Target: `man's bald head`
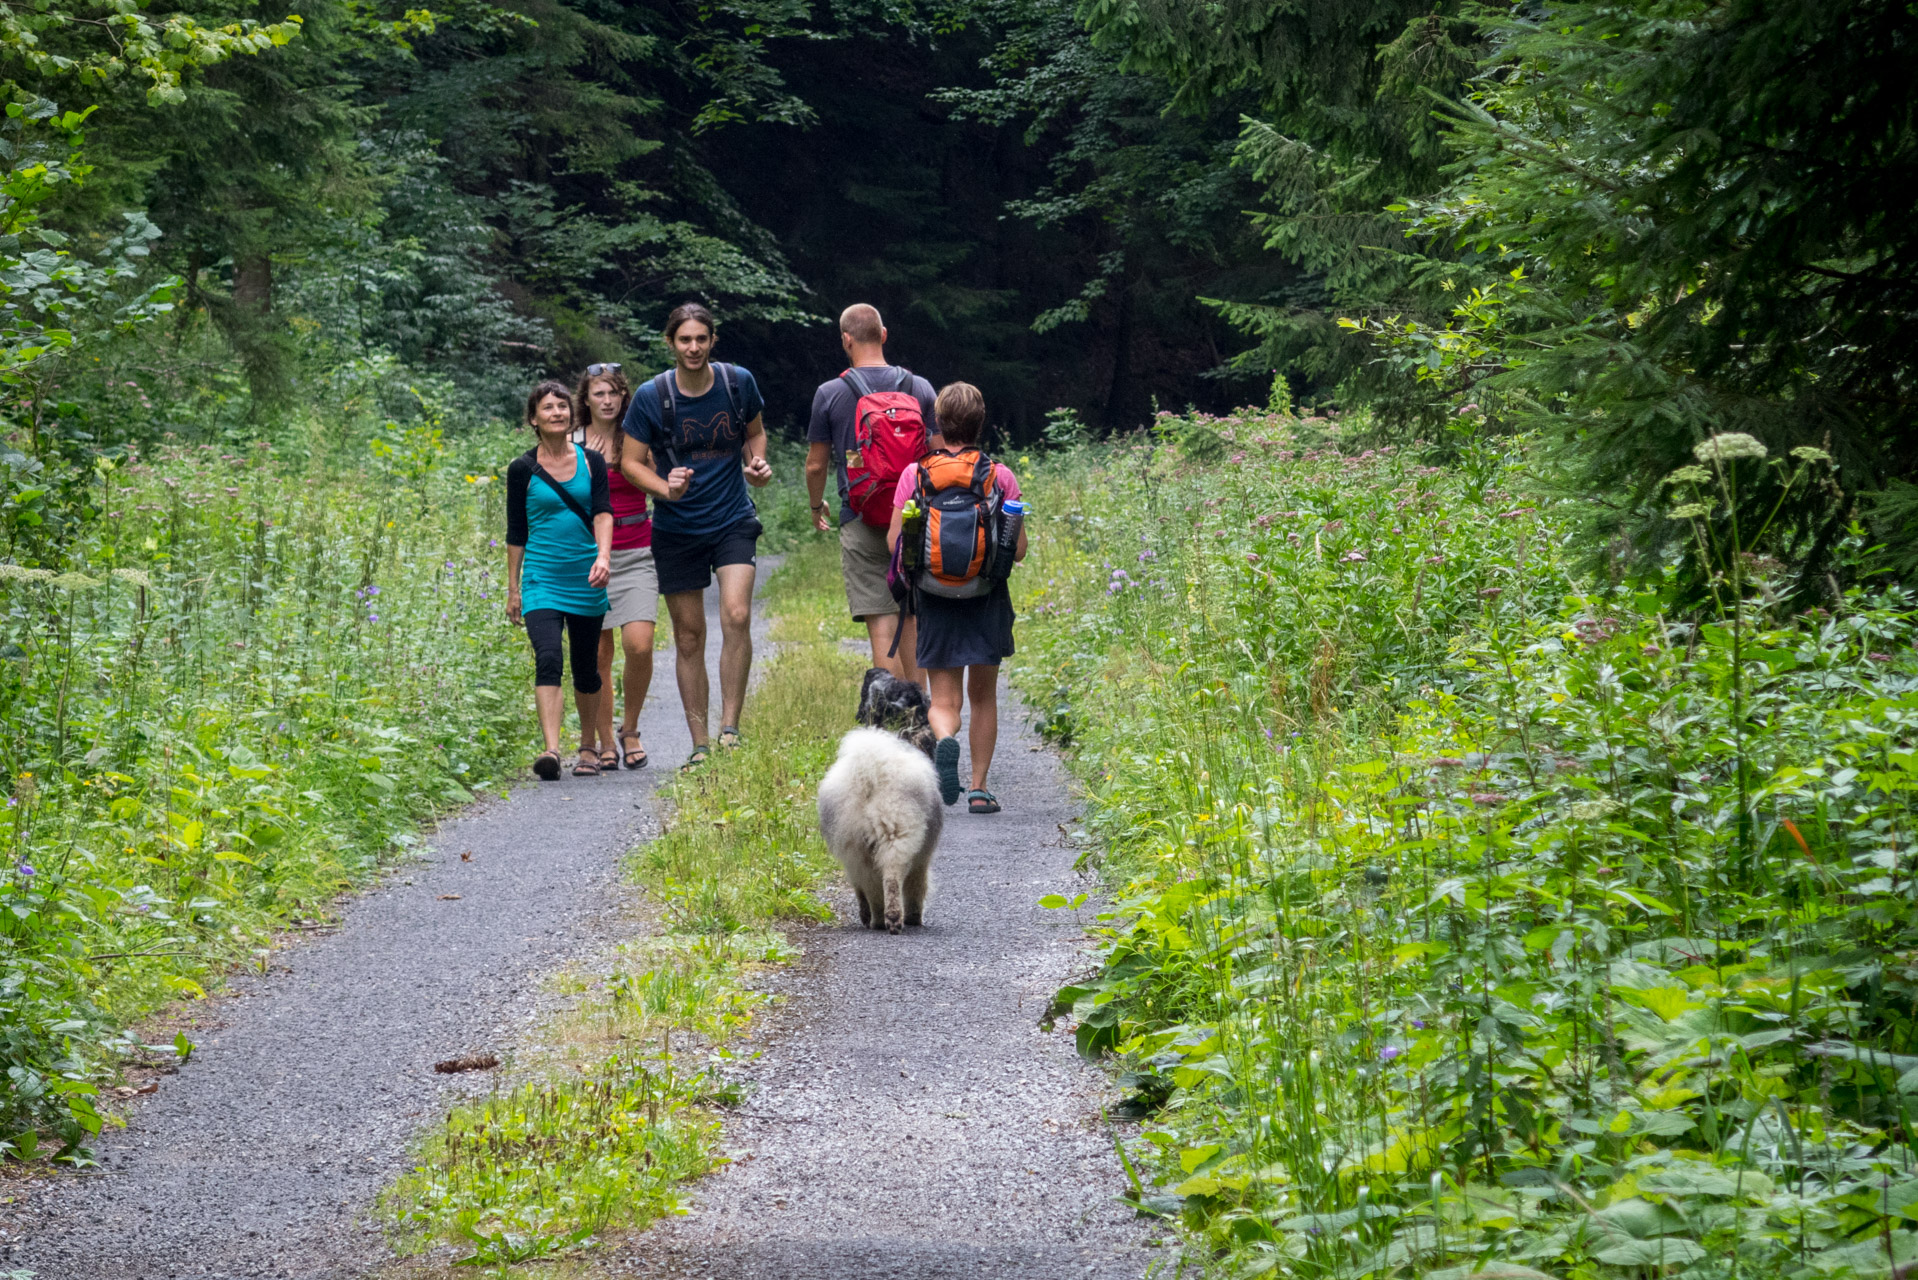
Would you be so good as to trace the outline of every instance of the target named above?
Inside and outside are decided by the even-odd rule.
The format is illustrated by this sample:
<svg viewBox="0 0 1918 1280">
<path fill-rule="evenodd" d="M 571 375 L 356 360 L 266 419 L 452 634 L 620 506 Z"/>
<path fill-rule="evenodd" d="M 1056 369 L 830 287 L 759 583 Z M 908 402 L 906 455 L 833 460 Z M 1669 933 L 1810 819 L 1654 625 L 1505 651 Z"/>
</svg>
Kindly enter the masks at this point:
<svg viewBox="0 0 1918 1280">
<path fill-rule="evenodd" d="M 882 345 L 885 340 L 885 331 L 880 314 L 876 308 L 867 303 L 857 303 L 845 308 L 840 317 L 839 324 L 842 334 L 853 343 L 861 345 Z"/>
</svg>

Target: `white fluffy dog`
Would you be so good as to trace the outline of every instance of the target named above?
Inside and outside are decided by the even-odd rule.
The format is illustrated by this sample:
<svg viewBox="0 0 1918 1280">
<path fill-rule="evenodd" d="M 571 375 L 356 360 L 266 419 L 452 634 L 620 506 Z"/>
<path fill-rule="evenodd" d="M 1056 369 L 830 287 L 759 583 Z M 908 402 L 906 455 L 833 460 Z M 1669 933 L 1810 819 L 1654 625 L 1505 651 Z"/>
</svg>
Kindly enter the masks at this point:
<svg viewBox="0 0 1918 1280">
<path fill-rule="evenodd" d="M 904 925 L 920 925 L 930 884 L 930 863 L 941 832 L 943 813 L 934 767 L 923 752 L 880 728 L 854 728 L 843 737 L 836 760 L 818 787 L 819 822 L 826 844 L 844 868 L 857 897 L 861 923 L 899 933 Z"/>
</svg>

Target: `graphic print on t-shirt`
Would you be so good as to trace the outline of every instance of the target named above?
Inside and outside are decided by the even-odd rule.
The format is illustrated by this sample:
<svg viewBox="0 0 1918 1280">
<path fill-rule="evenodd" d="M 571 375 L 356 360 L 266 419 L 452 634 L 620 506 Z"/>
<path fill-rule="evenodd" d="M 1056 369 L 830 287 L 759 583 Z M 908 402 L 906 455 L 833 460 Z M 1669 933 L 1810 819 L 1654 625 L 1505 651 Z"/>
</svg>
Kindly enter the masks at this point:
<svg viewBox="0 0 1918 1280">
<path fill-rule="evenodd" d="M 715 457 L 735 455 L 743 444 L 743 429 L 734 423 L 729 408 L 722 408 L 708 416 L 691 415 L 682 411 L 678 418 L 678 432 L 684 458 L 710 459 Z"/>
</svg>

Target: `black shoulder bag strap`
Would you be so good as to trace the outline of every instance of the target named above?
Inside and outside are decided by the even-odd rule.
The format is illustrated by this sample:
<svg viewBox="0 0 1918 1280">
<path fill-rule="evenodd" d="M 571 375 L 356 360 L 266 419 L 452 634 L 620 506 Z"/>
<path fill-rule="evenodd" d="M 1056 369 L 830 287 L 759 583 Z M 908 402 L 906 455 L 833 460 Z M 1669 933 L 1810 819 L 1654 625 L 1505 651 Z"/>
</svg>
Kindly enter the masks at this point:
<svg viewBox="0 0 1918 1280">
<path fill-rule="evenodd" d="M 553 479 L 534 455 L 532 462 L 532 474 L 544 482 L 585 525 L 589 533 L 593 532 L 593 517 L 568 491 L 565 487 Z M 584 451 L 580 450 L 576 459 L 578 466 L 588 469 L 590 491 L 590 464 Z"/>
</svg>

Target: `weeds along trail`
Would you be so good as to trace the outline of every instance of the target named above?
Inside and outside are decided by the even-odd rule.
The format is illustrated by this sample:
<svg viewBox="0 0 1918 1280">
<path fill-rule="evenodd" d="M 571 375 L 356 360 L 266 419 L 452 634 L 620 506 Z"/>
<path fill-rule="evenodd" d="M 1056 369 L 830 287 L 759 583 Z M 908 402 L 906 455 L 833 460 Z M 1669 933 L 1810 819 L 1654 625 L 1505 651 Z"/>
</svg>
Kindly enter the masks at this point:
<svg viewBox="0 0 1918 1280">
<path fill-rule="evenodd" d="M 104 514 L 63 550 L 66 572 L 31 567 L 38 544 L 21 516 L 0 571 L 0 756 L 8 791 L 0 835 L 0 981 L 9 995 L 0 1121 L 16 1155 L 76 1153 L 100 1126 L 98 1087 L 124 1057 L 176 1056 L 175 1045 L 144 1051 L 122 1029 L 168 1001 L 199 996 L 213 974 L 264 957 L 272 933 L 324 923 L 337 896 L 416 844 L 420 821 L 468 800 L 519 766 L 528 712 L 522 704 L 523 658 L 503 617 L 497 488 L 481 478 L 511 442 L 483 432 L 463 439 L 454 458 L 433 431 L 427 471 L 391 476 L 317 456 L 296 465 L 267 447 L 163 446 L 102 468 Z"/>
<path fill-rule="evenodd" d="M 1148 1129 L 1131 1147 L 1141 1206 L 1175 1224 L 1202 1275 L 1465 1275 L 1475 1266 L 1597 1277 L 1868 1271 L 1918 1255 L 1906 1206 L 1918 1200 L 1918 1167 L 1906 1119 L 1918 1053 L 1911 835 L 1918 787 L 1918 621 L 1905 594 L 1851 594 L 1834 611 L 1782 614 L 1767 563 L 1711 542 L 1700 553 L 1724 574 L 1717 606 L 1683 613 L 1670 575 L 1627 587 L 1591 580 L 1568 555 L 1571 513 L 1531 478 L 1524 442 L 1474 446 L 1441 468 L 1404 451 L 1347 446 L 1338 424 L 1250 410 L 1229 419 L 1163 416 L 1154 432 L 1118 447 L 1050 455 L 1028 487 L 1038 517 L 1015 676 L 1086 787 L 1100 864 L 1119 901 L 1099 925 L 1102 971 L 1058 994 L 1084 1052 L 1112 1056 Z M 1749 484 L 1767 467 L 1789 482 L 1816 457 L 1769 459 L 1744 439 L 1675 480 L 1692 487 Z"/>
<path fill-rule="evenodd" d="M 267 974 L 237 982 L 235 998 L 214 1005 L 194 1058 L 139 1104 L 128 1129 L 99 1140 L 100 1170 L 31 1197 L 10 1219 L 8 1261 L 48 1280 L 90 1280 L 101 1275 L 342 1278 L 367 1275 L 393 1258 L 379 1194 L 415 1163 L 408 1153 L 437 1117 L 496 1078 L 438 1075 L 434 1063 L 477 1050 L 508 1051 L 546 1008 L 545 979 L 581 953 L 610 948 L 636 930 L 622 860 L 654 832 L 652 791 L 673 776 L 668 767 L 598 777 L 524 786 L 440 826 L 388 886 L 345 904 L 339 930 L 272 955 Z M 676 1124 L 677 1105 L 654 1094 L 629 1109 L 663 1121 L 653 1156 L 682 1171 L 701 1166 L 700 1119 Z M 690 747 L 673 684 L 663 681 L 642 718 L 649 746 L 663 761 L 682 758 Z M 521 1114 L 568 1110 L 576 1099 L 543 1096 L 528 1092 Z M 572 1113 L 587 1121 L 612 1114 L 621 1094 Z M 642 1210 L 649 1186 L 640 1178 L 624 1189 Z M 524 679 L 524 656 L 515 645 L 515 685 Z"/>
</svg>

